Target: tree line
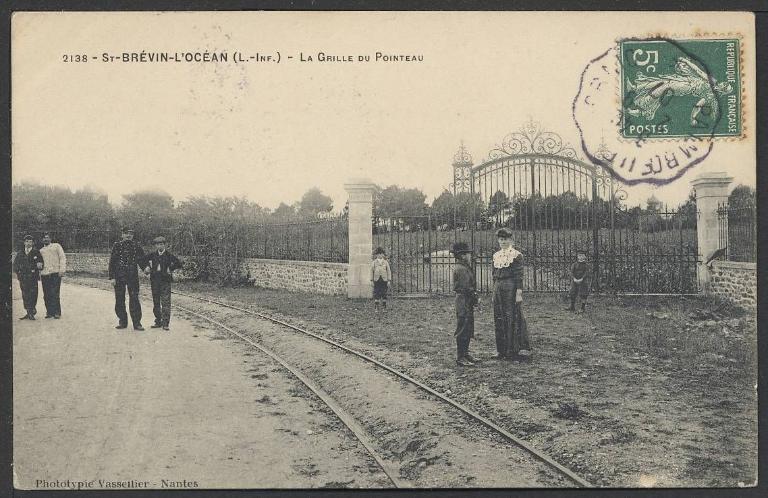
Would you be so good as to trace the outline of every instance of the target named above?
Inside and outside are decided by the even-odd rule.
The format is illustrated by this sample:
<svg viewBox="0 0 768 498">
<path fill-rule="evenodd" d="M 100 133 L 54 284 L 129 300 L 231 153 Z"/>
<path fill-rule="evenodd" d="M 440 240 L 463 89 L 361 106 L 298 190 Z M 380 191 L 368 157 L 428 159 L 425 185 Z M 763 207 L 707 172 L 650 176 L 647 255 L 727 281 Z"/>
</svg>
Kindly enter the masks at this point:
<svg viewBox="0 0 768 498">
<path fill-rule="evenodd" d="M 253 224 L 290 223 L 317 219 L 319 213 L 333 213 L 333 200 L 317 188 L 308 189 L 297 202 L 290 204 L 284 202 L 272 211 L 242 197 L 193 196 L 177 202 L 166 192 L 151 190 L 139 191 L 123 195 L 121 204 L 113 207 L 105 194 L 88 188 L 74 190 L 64 187 L 25 183 L 13 184 L 13 232 L 50 230 L 59 233 L 91 231 L 117 232 L 121 225 L 130 225 L 140 234 L 148 236 L 186 225 L 191 233 L 220 233 L 223 226 L 229 233 Z M 430 217 L 434 226 L 453 228 L 458 224 L 465 226 L 472 219 L 485 225 L 527 227 L 535 225 L 556 228 L 566 228 L 581 224 L 590 224 L 596 216 L 601 226 L 607 226 L 612 212 L 615 226 L 637 223 L 640 218 L 673 221 L 675 226 L 694 227 L 696 222 L 695 196 L 692 192 L 684 202 L 674 208 L 675 216 L 661 216 L 658 207 L 649 202 L 645 207 L 624 208 L 617 200 L 600 200 L 595 202 L 568 192 L 557 195 L 510 196 L 499 190 L 486 202 L 476 193 L 444 191 L 429 204 L 425 194 L 419 189 L 391 185 L 375 188 L 373 203 L 374 224 L 410 216 Z M 754 206 L 755 190 L 740 184 L 730 193 L 729 206 Z M 345 205 L 338 213 L 343 217 L 348 209 Z"/>
</svg>

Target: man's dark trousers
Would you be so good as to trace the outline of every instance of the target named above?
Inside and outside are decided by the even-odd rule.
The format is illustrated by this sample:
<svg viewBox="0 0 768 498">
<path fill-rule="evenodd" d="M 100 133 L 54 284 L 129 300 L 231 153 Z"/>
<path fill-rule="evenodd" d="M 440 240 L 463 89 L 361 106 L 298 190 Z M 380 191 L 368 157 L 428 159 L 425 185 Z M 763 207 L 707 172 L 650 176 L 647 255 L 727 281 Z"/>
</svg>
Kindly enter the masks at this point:
<svg viewBox="0 0 768 498">
<path fill-rule="evenodd" d="M 36 315 L 36 306 L 38 299 L 38 283 L 37 279 L 27 278 L 18 279 L 21 290 L 24 307 L 28 314 L 32 316 Z"/>
<path fill-rule="evenodd" d="M 59 273 L 54 273 L 47 275 L 42 275 L 41 278 L 43 293 L 47 316 L 54 316 L 61 315 L 60 293 L 61 277 Z"/>
<path fill-rule="evenodd" d="M 125 305 L 125 293 L 127 288 L 129 299 L 129 309 L 132 322 L 135 327 L 141 323 L 142 313 L 139 298 L 139 284 L 138 277 L 115 278 L 115 312 L 121 325 L 127 325 L 128 321 Z"/>
<path fill-rule="evenodd" d="M 158 274 L 150 279 L 153 302 L 153 311 L 155 318 L 156 325 L 169 326 L 171 310 L 171 281 Z"/>
</svg>

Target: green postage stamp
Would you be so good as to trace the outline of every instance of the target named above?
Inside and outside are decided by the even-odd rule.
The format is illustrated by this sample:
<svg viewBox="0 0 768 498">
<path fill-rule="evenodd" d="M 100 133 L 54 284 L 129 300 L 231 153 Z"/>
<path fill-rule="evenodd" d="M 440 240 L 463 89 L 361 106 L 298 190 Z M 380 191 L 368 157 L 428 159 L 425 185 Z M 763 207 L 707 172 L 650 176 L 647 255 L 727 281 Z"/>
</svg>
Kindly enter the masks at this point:
<svg viewBox="0 0 768 498">
<path fill-rule="evenodd" d="M 722 137 L 739 137 L 742 133 L 740 46 L 739 39 L 691 39 L 687 40 L 647 39 L 643 40 L 624 40 L 620 42 L 621 110 L 621 133 L 624 138 Z"/>
</svg>

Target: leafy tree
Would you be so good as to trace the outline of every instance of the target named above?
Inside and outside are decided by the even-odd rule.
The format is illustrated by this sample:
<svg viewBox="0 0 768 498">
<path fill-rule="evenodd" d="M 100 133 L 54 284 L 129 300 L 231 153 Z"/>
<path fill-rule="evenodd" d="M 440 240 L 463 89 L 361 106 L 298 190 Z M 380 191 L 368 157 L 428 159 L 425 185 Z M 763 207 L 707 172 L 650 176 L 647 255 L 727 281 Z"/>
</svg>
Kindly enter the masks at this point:
<svg viewBox="0 0 768 498">
<path fill-rule="evenodd" d="M 453 210 L 456 205 L 453 193 L 445 189 L 440 195 L 433 200 L 431 207 L 434 218 L 435 225 L 446 225 L 452 228 L 454 227 L 454 213 L 458 219 L 458 213 Z"/>
<path fill-rule="evenodd" d="M 691 190 L 686 201 L 679 205 L 675 216 L 677 220 L 682 228 L 696 228 L 697 215 L 695 191 Z"/>
<path fill-rule="evenodd" d="M 426 200 L 426 195 L 418 189 L 414 188 L 408 189 L 400 187 L 396 185 L 391 185 L 383 189 L 376 189 L 374 200 L 374 216 L 381 218 L 390 218 L 408 216 L 417 216 L 424 215 L 427 207 Z"/>
<path fill-rule="evenodd" d="M 474 215 L 477 222 L 481 222 L 487 215 L 487 211 L 479 193 L 472 194 L 468 192 L 460 192 L 454 196 L 452 192 L 445 190 L 432 203 L 432 211 L 436 220 L 435 223 L 445 225 L 452 227 L 456 225 L 465 226 L 472 220 L 474 209 Z"/>
<path fill-rule="evenodd" d="M 746 185 L 740 184 L 733 189 L 729 196 L 728 201 L 729 207 L 735 208 L 750 207 L 755 206 L 756 200 L 756 191 L 751 187 Z"/>
<path fill-rule="evenodd" d="M 287 204 L 282 201 L 279 206 L 273 211 L 271 216 L 274 220 L 279 221 L 289 221 L 295 218 L 297 214 L 295 207 Z"/>
<path fill-rule="evenodd" d="M 315 187 L 304 193 L 299 203 L 298 213 L 304 218 L 308 218 L 315 217 L 318 213 L 331 211 L 333 207 L 332 199 L 328 196 L 323 194 L 319 189 Z"/>
<path fill-rule="evenodd" d="M 47 186 L 27 182 L 12 185 L 14 242 L 20 245 L 21 232 L 31 232 L 35 237 L 39 237 L 43 231 L 51 231 L 54 238 L 67 248 L 78 249 L 81 241 L 93 247 L 100 245 L 107 246 L 109 242 L 109 230 L 114 224 L 114 211 L 105 194 L 88 188 L 73 191 L 67 187 Z"/>
<path fill-rule="evenodd" d="M 135 231 L 135 239 L 147 245 L 156 235 L 165 233 L 177 224 L 177 219 L 173 199 L 169 193 L 156 190 L 145 190 L 123 195 L 123 204 L 116 214 L 121 224 L 131 226 Z"/>
<path fill-rule="evenodd" d="M 181 202 L 177 209 L 181 222 L 177 235 L 177 252 L 194 256 L 189 261 L 193 267 L 192 276 L 202 280 L 214 280 L 224 285 L 231 285 L 240 283 L 242 279 L 238 266 L 239 258 L 246 256 L 257 242 L 255 239 L 260 232 L 254 225 L 266 221 L 268 210 L 243 198 L 233 197 L 214 197 L 196 196 Z"/>
<path fill-rule="evenodd" d="M 509 203 L 508 197 L 506 193 L 498 189 L 490 198 L 487 212 L 489 216 L 496 217 L 498 222 L 499 218 L 504 209 L 508 207 Z"/>
</svg>

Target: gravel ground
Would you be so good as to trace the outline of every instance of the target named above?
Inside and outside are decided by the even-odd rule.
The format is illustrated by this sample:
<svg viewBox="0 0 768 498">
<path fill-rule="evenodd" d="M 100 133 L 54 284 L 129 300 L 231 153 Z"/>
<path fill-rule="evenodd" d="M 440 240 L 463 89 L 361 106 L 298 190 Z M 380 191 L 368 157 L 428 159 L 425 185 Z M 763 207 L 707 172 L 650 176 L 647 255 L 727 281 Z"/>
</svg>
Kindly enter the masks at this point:
<svg viewBox="0 0 768 498">
<path fill-rule="evenodd" d="M 483 304 L 477 314 L 478 337 L 470 347 L 484 361 L 475 368 L 459 369 L 454 362 L 455 347 L 452 336 L 454 317 L 452 298 L 392 300 L 386 316 L 376 318 L 371 302 L 255 288 L 217 288 L 201 284 L 179 284 L 179 290 L 193 291 L 252 306 L 303 324 L 314 331 L 357 343 L 369 353 L 465 403 L 519 435 L 597 485 L 613 487 L 657 486 L 661 487 L 748 486 L 757 481 L 756 316 L 707 297 L 591 297 L 586 313 L 577 316 L 566 311 L 562 295 L 528 293 L 525 304 L 534 348 L 534 360 L 530 364 L 498 363 L 489 359 L 495 352 L 490 305 Z"/>
<path fill-rule="evenodd" d="M 384 455 L 404 487 L 433 488 L 462 487 L 550 487 L 573 486 L 571 482 L 480 424 L 473 422 L 455 409 L 390 374 L 318 340 L 239 312 L 177 296 L 176 302 L 213 317 L 276 352 L 290 364 L 298 368 L 316 382 L 353 416 L 375 440 L 377 451 Z"/>
<path fill-rule="evenodd" d="M 476 316 L 478 335 L 471 348 L 474 355 L 484 360 L 478 367 L 461 369 L 454 365 L 453 318 L 452 298 L 392 300 L 386 316 L 375 317 L 371 302 L 255 288 L 217 288 L 208 284 L 180 283 L 175 288 L 251 306 L 352 345 L 405 372 L 483 413 L 599 486 L 618 487 L 655 486 L 750 486 L 757 481 L 756 316 L 708 298 L 591 296 L 586 314 L 574 315 L 565 311 L 562 295 L 526 294 L 525 303 L 535 355 L 529 364 L 499 363 L 489 359 L 495 351 L 490 305 L 482 305 Z"/>
<path fill-rule="evenodd" d="M 174 317 L 170 333 L 147 328 L 144 332 L 114 330 L 113 295 L 102 290 L 65 284 L 62 289 L 63 317 L 59 320 L 17 321 L 14 325 L 14 476 L 17 489 L 59 489 L 57 482 L 78 481 L 90 484 L 84 489 L 145 488 L 241 488 L 387 487 L 391 484 L 365 449 L 326 406 L 289 373 L 271 359 L 203 322 Z M 14 316 L 21 316 L 21 299 L 13 299 Z M 151 302 L 143 301 L 144 314 L 151 309 Z"/>
</svg>

